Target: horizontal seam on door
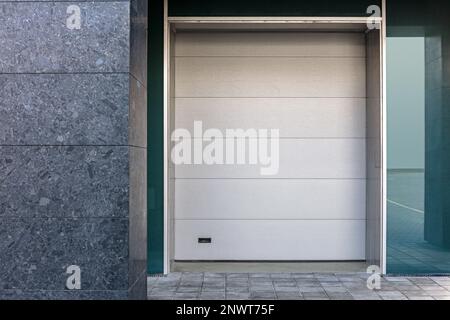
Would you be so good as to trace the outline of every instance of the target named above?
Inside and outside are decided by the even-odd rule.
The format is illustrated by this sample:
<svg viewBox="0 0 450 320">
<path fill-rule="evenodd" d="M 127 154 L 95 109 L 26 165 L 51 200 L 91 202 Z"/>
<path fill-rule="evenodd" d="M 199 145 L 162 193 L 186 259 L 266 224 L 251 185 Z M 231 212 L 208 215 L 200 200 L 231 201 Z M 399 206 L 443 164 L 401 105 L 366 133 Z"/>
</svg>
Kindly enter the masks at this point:
<svg viewBox="0 0 450 320">
<path fill-rule="evenodd" d="M 339 181 L 344 180 L 368 180 L 368 178 L 258 178 L 260 177 L 254 178 L 256 177 L 250 178 L 213 178 L 215 177 L 209 178 L 183 178 L 173 177 L 175 178 L 170 178 L 170 180 L 335 180 Z"/>
<path fill-rule="evenodd" d="M 255 139 L 260 140 L 258 139 L 263 139 L 274 140 L 272 139 L 281 140 L 365 140 L 369 138 L 365 137 L 277 137 L 275 138 L 270 136 L 264 137 L 243 137 L 246 139 Z M 235 138 L 237 137 L 212 137 L 217 140 L 237 139 L 241 139 L 241 137 Z M 195 136 L 187 139 L 195 140 L 204 139 L 203 137 Z M 242 130 L 249 130 L 253 129 L 257 130 L 264 129 L 266 128 L 251 128 Z M 277 128 L 273 128 L 271 129 L 275 129 Z M 234 130 L 236 129 L 232 129 L 230 130 Z"/>
<path fill-rule="evenodd" d="M 247 96 L 237 96 L 232 97 L 218 96 L 212 96 L 208 97 L 204 96 L 190 96 L 192 97 L 184 96 L 175 96 L 174 99 L 362 99 L 366 100 L 368 98 L 366 97 L 309 97 L 311 96 L 305 97 L 290 97 L 282 96 L 284 97 L 272 96 L 261 96 L 257 97 Z"/>
<path fill-rule="evenodd" d="M 240 221 L 367 221 L 367 219 L 329 219 L 325 218 L 319 219 L 282 219 L 284 218 L 278 219 L 244 219 L 240 218 L 232 219 L 234 218 L 222 219 L 213 219 L 191 218 L 192 219 L 185 218 L 174 218 L 171 220 L 188 221 Z"/>
<path fill-rule="evenodd" d="M 187 56 L 181 55 L 183 56 L 171 56 L 174 58 L 289 58 L 304 59 L 302 58 L 309 59 L 317 58 L 322 59 L 356 59 L 366 59 L 366 56 L 313 56 L 315 55 L 309 56 L 298 56 L 294 55 L 290 56 L 286 55 L 282 55 L 278 56 L 279 55 L 257 56 L 253 56 L 247 55 L 239 56 L 233 55 L 235 56 L 221 56 L 217 55 L 213 56 Z"/>
</svg>

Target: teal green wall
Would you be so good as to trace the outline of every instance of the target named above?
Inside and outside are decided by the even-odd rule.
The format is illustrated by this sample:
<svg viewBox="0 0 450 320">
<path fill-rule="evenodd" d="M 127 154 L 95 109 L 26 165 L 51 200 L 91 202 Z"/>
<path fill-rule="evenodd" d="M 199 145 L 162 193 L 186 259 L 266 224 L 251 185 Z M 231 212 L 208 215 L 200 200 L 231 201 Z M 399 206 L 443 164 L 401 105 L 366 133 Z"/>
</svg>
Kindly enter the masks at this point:
<svg viewBox="0 0 450 320">
<path fill-rule="evenodd" d="M 163 273 L 163 248 L 164 244 L 163 231 L 164 222 L 163 207 L 163 141 L 164 137 L 163 132 L 163 26 L 164 22 L 163 7 L 163 2 L 151 0 L 149 3 L 149 42 L 148 49 L 149 53 L 148 60 L 148 147 L 148 236 L 148 274 Z"/>
<path fill-rule="evenodd" d="M 366 16 L 366 10 L 369 5 L 377 5 L 381 6 L 381 0 L 345 0 L 343 1 L 331 0 L 231 0 L 169 0 L 169 15 L 174 16 Z"/>
</svg>

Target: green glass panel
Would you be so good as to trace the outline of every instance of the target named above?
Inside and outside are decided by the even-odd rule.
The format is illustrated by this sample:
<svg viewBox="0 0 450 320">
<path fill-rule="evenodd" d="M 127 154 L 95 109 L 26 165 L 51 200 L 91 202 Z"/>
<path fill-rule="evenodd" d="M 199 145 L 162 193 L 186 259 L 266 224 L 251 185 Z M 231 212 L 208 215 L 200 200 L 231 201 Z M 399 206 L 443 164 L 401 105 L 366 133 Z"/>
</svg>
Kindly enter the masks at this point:
<svg viewBox="0 0 450 320">
<path fill-rule="evenodd" d="M 163 32 L 164 20 L 163 1 L 156 1 L 154 0 L 149 2 L 149 22 L 148 87 L 148 181 L 148 255 L 147 259 L 148 263 L 148 273 L 153 274 L 163 272 L 163 256 L 164 240 L 163 233 L 164 229 L 163 200 L 163 143 L 164 139 L 163 132 L 163 52 Z"/>
<path fill-rule="evenodd" d="M 391 274 L 450 274 L 450 102 L 450 20 L 450 3 L 446 1 L 411 1 L 389 0 L 387 4 L 387 102 L 388 141 L 387 214 L 387 272 Z"/>
</svg>

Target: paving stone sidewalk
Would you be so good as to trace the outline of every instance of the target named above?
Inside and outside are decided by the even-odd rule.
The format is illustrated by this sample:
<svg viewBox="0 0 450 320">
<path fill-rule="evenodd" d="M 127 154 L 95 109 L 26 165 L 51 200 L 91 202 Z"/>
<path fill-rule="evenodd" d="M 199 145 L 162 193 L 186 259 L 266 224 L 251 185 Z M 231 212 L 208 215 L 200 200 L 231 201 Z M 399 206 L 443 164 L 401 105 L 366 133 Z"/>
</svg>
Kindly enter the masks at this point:
<svg viewBox="0 0 450 320">
<path fill-rule="evenodd" d="M 164 277 L 148 277 L 148 299 L 153 300 L 265 300 L 450 300 L 450 277 L 382 277 L 380 290 L 371 290 L 367 288 L 367 281 L 368 275 L 364 273 L 340 273 L 336 274 L 330 273 L 324 274 L 298 273 L 172 273 Z"/>
</svg>

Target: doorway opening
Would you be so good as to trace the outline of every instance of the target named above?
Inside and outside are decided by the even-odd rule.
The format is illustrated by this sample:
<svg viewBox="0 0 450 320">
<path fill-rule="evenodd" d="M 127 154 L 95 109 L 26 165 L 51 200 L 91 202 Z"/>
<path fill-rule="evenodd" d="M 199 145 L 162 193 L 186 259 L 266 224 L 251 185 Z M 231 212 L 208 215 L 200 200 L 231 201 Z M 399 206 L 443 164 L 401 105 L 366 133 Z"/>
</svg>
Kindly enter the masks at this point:
<svg viewBox="0 0 450 320">
<path fill-rule="evenodd" d="M 383 59 L 381 21 L 373 28 L 368 28 L 366 19 L 350 18 L 260 18 L 177 18 L 168 19 L 166 38 L 166 152 L 165 185 L 166 271 L 275 272 L 318 272 L 363 271 L 367 265 L 383 266 L 383 169 Z M 199 122 L 204 130 L 223 132 L 240 129 L 247 134 L 242 145 L 245 160 L 251 157 L 251 140 L 261 138 L 248 133 L 252 130 L 278 130 L 276 149 L 272 135 L 266 141 L 272 151 L 277 150 L 278 171 L 271 175 L 262 175 L 255 163 L 213 162 L 196 161 L 197 151 L 188 152 L 179 146 L 214 145 L 214 154 L 229 142 L 229 137 L 198 136 L 195 129 Z M 173 163 L 174 154 L 183 156 L 185 161 Z M 173 132 L 191 133 L 182 139 Z M 240 150 L 237 142 L 235 152 Z"/>
</svg>

